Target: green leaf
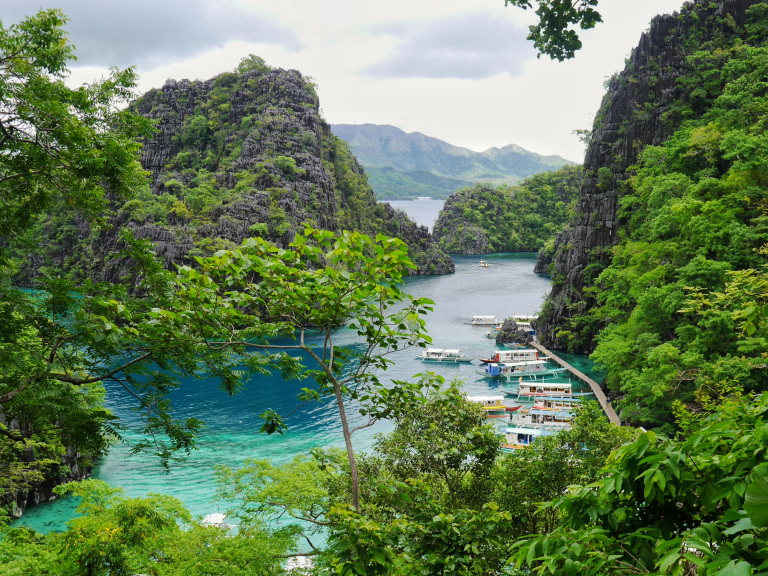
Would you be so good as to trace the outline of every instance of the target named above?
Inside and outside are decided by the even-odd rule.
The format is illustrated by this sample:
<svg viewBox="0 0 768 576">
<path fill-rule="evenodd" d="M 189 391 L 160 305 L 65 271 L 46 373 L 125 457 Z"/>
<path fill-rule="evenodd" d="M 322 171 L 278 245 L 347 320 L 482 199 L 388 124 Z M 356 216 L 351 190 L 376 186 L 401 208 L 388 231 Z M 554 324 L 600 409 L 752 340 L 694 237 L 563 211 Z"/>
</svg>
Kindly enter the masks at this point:
<svg viewBox="0 0 768 576">
<path fill-rule="evenodd" d="M 733 559 L 729 564 L 715 574 L 715 576 L 750 576 L 752 573 L 752 567 L 747 561 L 739 561 L 738 563 Z"/>
<path fill-rule="evenodd" d="M 768 476 L 761 476 L 754 479 L 752 483 L 746 488 L 744 508 L 753 524 L 760 528 L 768 527 Z"/>
</svg>

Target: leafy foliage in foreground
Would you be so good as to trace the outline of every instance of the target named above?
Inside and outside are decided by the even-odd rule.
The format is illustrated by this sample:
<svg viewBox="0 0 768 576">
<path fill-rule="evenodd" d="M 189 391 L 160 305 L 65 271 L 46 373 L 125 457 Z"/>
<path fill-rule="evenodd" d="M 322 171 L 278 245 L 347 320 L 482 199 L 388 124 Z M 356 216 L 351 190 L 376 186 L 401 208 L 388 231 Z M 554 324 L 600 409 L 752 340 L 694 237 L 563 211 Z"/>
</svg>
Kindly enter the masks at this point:
<svg viewBox="0 0 768 576">
<path fill-rule="evenodd" d="M 533 41 L 535 48 L 539 51 L 539 55 L 544 54 L 553 59 L 560 61 L 574 57 L 576 51 L 582 47 L 582 43 L 575 29 L 576 25 L 581 30 L 593 29 L 602 19 L 601 15 L 594 7 L 598 5 L 598 0 L 578 0 L 565 2 L 558 0 L 537 0 L 535 12 L 539 21 L 529 27 L 530 32 L 526 39 Z M 533 9 L 532 0 L 505 0 L 505 6 L 509 4 L 525 9 Z"/>
<path fill-rule="evenodd" d="M 7 28 L 0 26 L 0 153 L 0 198 L 3 208 L 0 212 L 0 260 L 5 260 L 10 243 L 18 240 L 44 211 L 57 202 L 76 208 L 87 218 L 101 220 L 107 203 L 106 193 L 123 199 L 143 180 L 144 174 L 137 160 L 138 138 L 151 134 L 151 122 L 126 110 L 125 106 L 132 98 L 137 78 L 132 68 L 124 71 L 113 70 L 107 79 L 74 89 L 65 84 L 68 61 L 73 58 L 74 50 L 63 27 L 66 20 L 60 10 L 47 10 Z"/>
<path fill-rule="evenodd" d="M 634 435 L 634 431 L 609 424 L 596 406 L 588 405 L 578 414 L 575 429 L 538 441 L 528 450 L 506 455 L 499 452 L 501 441 L 477 404 L 469 404 L 455 385 L 442 388 L 440 380 L 427 375 L 420 383 L 397 383 L 392 401 L 395 430 L 379 438 L 371 453 L 358 455 L 361 481 L 361 512 L 350 506 L 351 485 L 343 456 L 337 452 L 316 450 L 308 457 L 302 455 L 286 466 L 277 467 L 265 461 L 251 461 L 239 470 L 220 468 L 221 496 L 239 504 L 234 511 L 243 521 L 268 523 L 286 515 L 301 520 L 300 535 L 313 545 L 311 553 L 318 569 L 347 574 L 505 574 L 512 542 L 538 524 L 538 530 L 557 524 L 558 514 L 544 519 L 536 512 L 536 501 L 561 495 L 571 483 L 594 480 L 609 453 Z M 324 531 L 329 536 L 326 548 L 317 545 L 317 534 Z"/>
<path fill-rule="evenodd" d="M 536 567 L 539 572 L 569 575 L 636 574 L 688 574 L 730 576 L 764 574 L 768 566 L 768 465 L 765 448 L 768 437 L 768 394 L 754 400 L 736 395 L 731 399 L 710 407 L 713 411 L 697 418 L 687 418 L 678 437 L 670 439 L 649 431 L 640 435 L 636 441 L 619 449 L 609 459 L 602 479 L 574 488 L 568 494 L 545 505 L 543 509 L 562 514 L 562 525 L 550 533 L 522 543 L 517 554 L 517 561 Z"/>
<path fill-rule="evenodd" d="M 214 576 L 247 576 L 284 574 L 283 563 L 293 544 L 290 530 L 268 530 L 262 526 L 243 526 L 235 539 L 226 531 L 214 526 L 204 526 L 194 519 L 178 500 L 168 496 L 152 494 L 145 498 L 126 498 L 119 489 L 111 488 L 101 481 L 87 480 L 81 483 L 66 485 L 56 490 L 61 494 L 71 492 L 83 498 L 77 510 L 81 515 L 71 521 L 67 531 L 41 536 L 26 528 L 5 529 L 0 535 L 0 573 L 4 576 L 25 576 L 31 574 L 42 576 L 129 576 L 137 574 L 151 574 L 157 576 L 196 576 L 202 574 Z"/>
</svg>

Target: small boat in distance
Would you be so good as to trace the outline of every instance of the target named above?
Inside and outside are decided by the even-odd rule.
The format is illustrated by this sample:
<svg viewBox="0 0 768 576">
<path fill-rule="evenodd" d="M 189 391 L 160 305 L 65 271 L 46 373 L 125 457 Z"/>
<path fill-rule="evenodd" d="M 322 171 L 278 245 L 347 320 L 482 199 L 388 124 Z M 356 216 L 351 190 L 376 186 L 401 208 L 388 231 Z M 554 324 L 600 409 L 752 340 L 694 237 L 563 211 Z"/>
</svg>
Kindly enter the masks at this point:
<svg viewBox="0 0 768 576">
<path fill-rule="evenodd" d="M 492 265 L 487 262 L 489 261 L 483 260 L 481 259 L 476 266 L 478 266 L 477 267 L 488 268 L 494 265 Z"/>
<path fill-rule="evenodd" d="M 493 326 L 500 325 L 501 323 L 496 316 L 489 316 L 477 315 L 472 317 L 472 320 L 468 323 L 474 326 Z"/>
<path fill-rule="evenodd" d="M 460 353 L 460 349 L 451 349 L 427 348 L 415 357 L 424 361 L 441 362 L 471 362 L 472 359 Z"/>
<path fill-rule="evenodd" d="M 201 523 L 204 526 L 210 526 L 217 527 L 223 529 L 229 529 L 231 526 L 225 521 L 226 517 L 226 514 L 220 513 L 215 513 L 209 514 L 204 517 Z"/>
</svg>

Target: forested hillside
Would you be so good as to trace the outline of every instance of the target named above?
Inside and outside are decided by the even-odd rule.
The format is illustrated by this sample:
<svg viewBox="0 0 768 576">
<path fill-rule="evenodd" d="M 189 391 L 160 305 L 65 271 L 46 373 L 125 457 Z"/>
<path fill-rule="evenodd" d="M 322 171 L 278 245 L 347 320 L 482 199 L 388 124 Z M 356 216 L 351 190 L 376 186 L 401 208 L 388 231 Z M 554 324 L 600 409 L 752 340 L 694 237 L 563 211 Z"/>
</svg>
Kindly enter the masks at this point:
<svg viewBox="0 0 768 576">
<path fill-rule="evenodd" d="M 585 169 L 588 174 L 568 230 L 558 238 L 553 291 L 543 308 L 542 337 L 548 345 L 588 351 L 607 369 L 607 385 L 627 422 L 664 428 L 672 425 L 676 400 L 693 410 L 734 386 L 751 393 L 768 389 L 768 377 L 765 370 L 766 332 L 755 329 L 754 317 L 765 313 L 765 244 L 768 239 L 768 221 L 766 217 L 768 144 L 764 131 L 767 106 L 768 51 L 765 47 L 768 4 L 733 0 L 717 4 L 697 3 L 686 6 L 678 16 L 657 18 L 621 74 L 612 80 L 596 122 Z M 642 133 L 650 140 L 638 156 L 630 155 Z M 644 98 L 643 104 L 627 109 L 630 98 Z"/>
<path fill-rule="evenodd" d="M 369 124 L 360 125 L 338 124 L 330 126 L 334 133 L 350 145 L 355 155 L 370 175 L 370 182 L 379 200 L 405 199 L 426 196 L 446 198 L 455 191 L 479 183 L 489 183 L 493 185 L 514 184 L 526 177 L 541 172 L 555 170 L 569 162 L 558 156 L 543 156 L 526 150 L 513 144 L 500 148 L 491 148 L 482 152 L 475 152 L 420 133 L 407 133 L 395 127 Z"/>
<path fill-rule="evenodd" d="M 555 234 L 561 230 L 573 208 L 573 204 L 581 183 L 582 171 L 580 166 L 568 166 L 556 171 L 537 174 L 514 186 L 503 185 L 496 187 L 480 184 L 453 194 L 448 198 L 434 227 L 434 236 L 443 250 L 450 253 L 481 254 L 500 252 L 534 252 L 553 244 Z"/>
<path fill-rule="evenodd" d="M 345 143 L 333 135 L 319 113 L 319 102 L 313 85 L 298 72 L 270 68 L 257 56 L 243 60 L 237 69 L 206 81 L 170 80 L 136 100 L 131 109 L 154 121 L 159 132 L 144 144 L 142 163 L 151 178 L 126 202 L 115 202 L 108 229 L 94 227 L 62 204 L 36 232 L 41 244 L 25 265 L 22 282 L 31 282 L 43 266 L 62 267 L 79 278 L 114 281 L 131 276 L 131 261 L 115 257 L 125 245 L 119 236 L 122 229 L 131 230 L 136 238 L 151 240 L 168 267 L 191 263 L 194 255 L 204 255 L 240 244 L 244 238 L 258 236 L 286 247 L 304 223 L 328 230 L 353 229 L 370 234 L 383 233 L 407 241 L 419 274 L 452 273 L 453 265 L 432 240 L 429 233 L 387 205 L 377 204 L 364 172 Z"/>
</svg>

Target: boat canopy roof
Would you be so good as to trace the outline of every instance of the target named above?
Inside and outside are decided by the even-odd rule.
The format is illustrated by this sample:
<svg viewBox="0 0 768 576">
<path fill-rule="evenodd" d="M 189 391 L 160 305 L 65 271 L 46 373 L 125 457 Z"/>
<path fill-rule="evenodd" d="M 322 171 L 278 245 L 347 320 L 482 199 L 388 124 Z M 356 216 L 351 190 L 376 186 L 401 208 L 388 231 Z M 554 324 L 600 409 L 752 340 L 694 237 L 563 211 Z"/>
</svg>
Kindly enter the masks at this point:
<svg viewBox="0 0 768 576">
<path fill-rule="evenodd" d="M 507 427 L 506 433 L 511 434 L 526 434 L 536 436 L 551 435 L 555 433 L 554 431 L 533 428 L 515 427 Z"/>
<path fill-rule="evenodd" d="M 507 362 L 502 363 L 503 366 L 510 367 L 516 366 L 537 365 L 546 364 L 548 360 L 531 360 L 529 361 Z"/>
<path fill-rule="evenodd" d="M 456 354 L 456 355 L 460 354 L 460 349 L 449 349 L 433 348 L 429 348 L 425 350 L 429 354 Z"/>
<path fill-rule="evenodd" d="M 493 315 L 476 315 L 472 317 L 472 321 L 491 320 L 495 321 L 497 320 L 497 316 Z"/>
<path fill-rule="evenodd" d="M 519 384 L 521 388 L 525 387 L 530 389 L 535 388 L 562 389 L 568 389 L 572 388 L 572 383 L 557 383 L 535 382 L 523 382 Z"/>
<path fill-rule="evenodd" d="M 552 410 L 535 408 L 535 407 L 530 409 L 528 413 L 525 414 L 525 416 L 535 416 L 533 415 L 558 417 L 562 419 L 568 418 L 572 418 L 573 414 L 569 411 Z"/>
<path fill-rule="evenodd" d="M 471 402 L 490 402 L 497 401 L 501 402 L 506 398 L 502 394 L 497 396 L 467 396 L 466 399 Z"/>
</svg>

